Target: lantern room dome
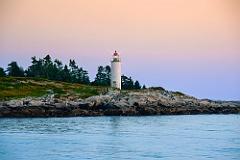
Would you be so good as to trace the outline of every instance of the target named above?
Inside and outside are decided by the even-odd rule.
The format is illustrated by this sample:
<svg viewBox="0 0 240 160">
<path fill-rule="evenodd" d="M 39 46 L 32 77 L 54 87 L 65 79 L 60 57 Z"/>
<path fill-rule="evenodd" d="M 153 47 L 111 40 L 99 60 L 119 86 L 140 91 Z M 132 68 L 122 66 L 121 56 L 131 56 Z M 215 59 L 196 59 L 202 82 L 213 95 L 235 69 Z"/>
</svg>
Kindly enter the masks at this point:
<svg viewBox="0 0 240 160">
<path fill-rule="evenodd" d="M 114 56 L 118 56 L 118 52 L 117 54 L 116 49 L 113 55 Z"/>
</svg>

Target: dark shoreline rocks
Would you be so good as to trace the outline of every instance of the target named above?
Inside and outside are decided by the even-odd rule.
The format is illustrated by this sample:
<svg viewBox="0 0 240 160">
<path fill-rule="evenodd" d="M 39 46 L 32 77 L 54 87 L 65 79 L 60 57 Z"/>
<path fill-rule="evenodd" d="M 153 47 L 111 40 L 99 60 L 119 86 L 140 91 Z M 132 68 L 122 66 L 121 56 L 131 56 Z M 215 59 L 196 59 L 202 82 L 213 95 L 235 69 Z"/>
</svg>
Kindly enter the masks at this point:
<svg viewBox="0 0 240 160">
<path fill-rule="evenodd" d="M 0 117 L 24 118 L 27 117 L 63 117 L 86 116 L 137 116 L 160 115 L 172 115 L 217 114 L 240 114 L 240 101 L 216 101 L 205 99 L 200 100 L 190 96 L 184 95 L 178 95 L 173 92 L 165 91 L 157 91 L 135 92 L 126 92 L 112 91 L 105 95 L 95 96 L 82 100 L 73 100 L 75 101 L 57 99 L 51 96 L 36 98 L 26 98 L 18 100 L 13 100 L 6 102 L 0 102 Z"/>
</svg>

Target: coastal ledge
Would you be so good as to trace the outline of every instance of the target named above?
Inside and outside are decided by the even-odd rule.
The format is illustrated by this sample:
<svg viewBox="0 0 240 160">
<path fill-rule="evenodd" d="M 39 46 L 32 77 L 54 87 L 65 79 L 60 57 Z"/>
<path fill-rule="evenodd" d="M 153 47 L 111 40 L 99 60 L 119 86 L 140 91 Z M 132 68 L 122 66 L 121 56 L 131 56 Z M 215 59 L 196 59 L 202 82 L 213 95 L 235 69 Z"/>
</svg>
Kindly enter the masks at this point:
<svg viewBox="0 0 240 160">
<path fill-rule="evenodd" d="M 178 115 L 201 114 L 240 114 L 240 101 L 217 101 L 206 99 L 198 99 L 194 97 L 175 92 L 163 90 L 154 90 L 121 92 L 116 90 L 108 92 L 106 95 L 92 96 L 85 99 L 72 100 L 55 98 L 54 95 L 48 95 L 43 97 L 35 98 L 30 97 L 4 102 L 0 102 L 0 117 L 13 117 L 17 118 L 34 117 L 63 117 L 86 116 L 135 116 L 158 115 Z"/>
</svg>

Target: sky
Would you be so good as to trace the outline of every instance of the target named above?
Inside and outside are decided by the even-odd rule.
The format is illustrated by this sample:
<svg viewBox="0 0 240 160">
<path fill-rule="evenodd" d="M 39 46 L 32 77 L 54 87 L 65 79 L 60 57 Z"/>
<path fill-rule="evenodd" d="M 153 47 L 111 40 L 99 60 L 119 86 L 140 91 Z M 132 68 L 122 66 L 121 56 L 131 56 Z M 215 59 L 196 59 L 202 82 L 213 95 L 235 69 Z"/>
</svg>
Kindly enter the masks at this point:
<svg viewBox="0 0 240 160">
<path fill-rule="evenodd" d="M 133 80 L 138 80 L 142 86 L 144 83 L 147 87 L 156 86 L 161 86 L 168 90 L 175 91 L 180 91 L 186 94 L 199 98 L 207 98 L 217 100 L 240 100 L 240 0 L 0 0 L 0 66 L 6 69 L 8 64 L 12 61 L 17 61 L 19 65 L 26 69 L 31 65 L 31 57 L 42 58 L 49 54 L 53 60 L 57 58 L 65 64 L 69 64 L 69 59 L 74 59 L 78 65 L 88 71 L 91 80 L 93 80 L 97 72 L 97 67 L 101 65 L 105 66 L 110 64 L 110 60 L 114 50 L 118 51 L 122 60 L 122 74 L 132 77 Z"/>
</svg>

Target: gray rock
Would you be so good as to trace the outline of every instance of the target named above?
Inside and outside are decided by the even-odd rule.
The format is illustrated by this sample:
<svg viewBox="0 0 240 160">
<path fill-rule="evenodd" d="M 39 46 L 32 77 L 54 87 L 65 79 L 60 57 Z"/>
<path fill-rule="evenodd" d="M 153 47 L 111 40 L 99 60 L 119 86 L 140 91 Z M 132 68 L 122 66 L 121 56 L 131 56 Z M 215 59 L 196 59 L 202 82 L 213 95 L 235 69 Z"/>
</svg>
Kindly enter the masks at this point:
<svg viewBox="0 0 240 160">
<path fill-rule="evenodd" d="M 180 96 L 172 92 L 166 91 L 155 91 L 145 90 L 143 91 L 109 91 L 106 95 L 94 96 L 84 99 L 73 101 L 69 99 L 59 99 L 51 97 L 46 97 L 33 98 L 29 97 L 24 99 L 13 100 L 6 102 L 0 102 L 0 117 L 57 117 L 80 116 L 90 116 L 113 115 L 124 115 L 128 116 L 139 115 L 159 115 L 194 114 L 240 114 L 240 102 L 216 101 L 205 99 L 200 100 L 190 96 L 184 95 Z"/>
<path fill-rule="evenodd" d="M 11 100 L 5 104 L 9 105 L 7 106 L 14 107 L 23 106 L 23 100 Z"/>
<path fill-rule="evenodd" d="M 45 105 L 45 102 L 43 102 L 39 100 L 32 100 L 30 101 L 29 101 L 28 105 L 31 106 L 41 106 Z"/>
</svg>

